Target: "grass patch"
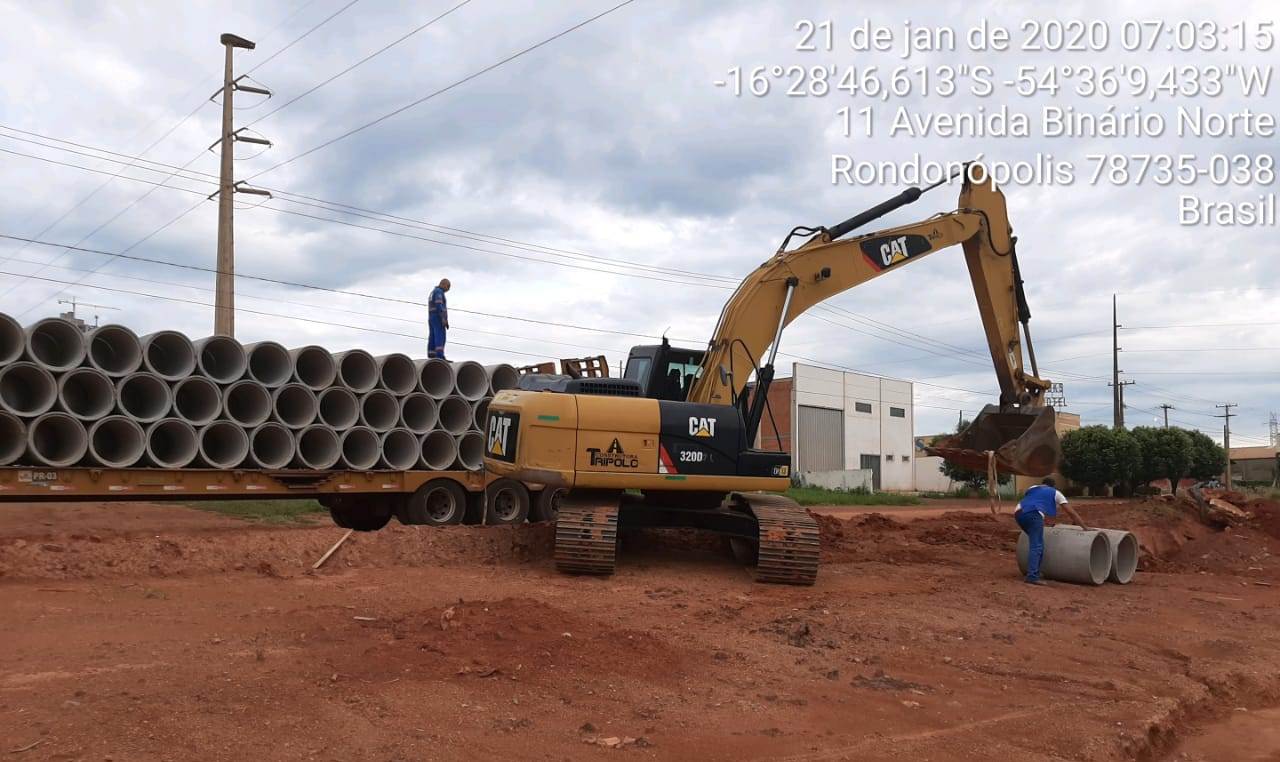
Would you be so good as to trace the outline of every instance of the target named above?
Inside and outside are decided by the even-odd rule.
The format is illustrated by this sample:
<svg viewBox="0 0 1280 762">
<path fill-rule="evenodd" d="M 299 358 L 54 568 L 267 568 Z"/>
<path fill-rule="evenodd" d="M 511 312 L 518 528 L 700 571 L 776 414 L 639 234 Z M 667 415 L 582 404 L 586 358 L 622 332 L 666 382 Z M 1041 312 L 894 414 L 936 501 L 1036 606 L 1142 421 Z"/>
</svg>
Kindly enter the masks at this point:
<svg viewBox="0 0 1280 762">
<path fill-rule="evenodd" d="M 815 487 L 792 487 L 781 494 L 794 500 L 801 505 L 807 506 L 818 505 L 854 505 L 859 506 L 892 505 L 900 506 L 921 504 L 921 500 L 913 495 L 895 493 L 835 490 Z"/>
<path fill-rule="evenodd" d="M 322 514 L 327 513 L 327 509 L 322 506 L 314 499 L 296 499 L 292 500 L 248 500 L 198 501 L 186 503 L 188 507 L 252 521 L 258 521 L 270 523 L 306 523 Z"/>
</svg>

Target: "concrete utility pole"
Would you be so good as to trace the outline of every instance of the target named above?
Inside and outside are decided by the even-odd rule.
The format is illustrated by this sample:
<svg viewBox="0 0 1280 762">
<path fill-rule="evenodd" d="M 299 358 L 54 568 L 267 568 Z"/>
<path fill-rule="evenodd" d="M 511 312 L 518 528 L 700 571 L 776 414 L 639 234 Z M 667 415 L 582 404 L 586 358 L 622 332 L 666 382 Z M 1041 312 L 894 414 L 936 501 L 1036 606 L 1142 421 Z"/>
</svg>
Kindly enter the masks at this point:
<svg viewBox="0 0 1280 762">
<path fill-rule="evenodd" d="M 219 189 L 216 194 L 219 198 L 215 295 L 214 335 L 234 336 L 234 225 L 233 214 L 234 194 L 238 192 L 269 196 L 266 191 L 240 187 L 234 180 L 234 142 L 241 141 L 270 146 L 269 141 L 249 136 L 241 136 L 233 127 L 233 92 L 238 90 L 271 96 L 267 89 L 242 84 L 233 75 L 233 50 L 237 48 L 252 50 L 256 47 L 255 42 L 225 32 L 219 39 L 225 48 L 224 83 L 220 91 L 222 98 L 222 131 L 219 139 L 221 159 Z"/>
<path fill-rule="evenodd" d="M 1231 408 L 1238 406 L 1237 403 L 1216 404 L 1215 407 L 1224 409 L 1224 414 L 1214 416 L 1224 418 L 1224 449 L 1226 453 L 1225 485 L 1228 490 L 1232 489 L 1232 473 L 1230 451 L 1230 420 L 1235 414 L 1231 413 Z"/>
<path fill-rule="evenodd" d="M 1118 354 L 1120 350 L 1118 343 L 1118 321 L 1116 296 L 1113 292 L 1113 377 L 1111 385 L 1113 389 L 1113 428 L 1120 429 L 1124 428 L 1122 387 L 1119 380 Z"/>
<path fill-rule="evenodd" d="M 1168 416 L 1168 411 L 1172 409 L 1176 409 L 1175 407 L 1167 403 L 1165 403 L 1158 406 L 1163 410 L 1164 420 L 1164 428 L 1168 429 L 1169 425 Z"/>
</svg>

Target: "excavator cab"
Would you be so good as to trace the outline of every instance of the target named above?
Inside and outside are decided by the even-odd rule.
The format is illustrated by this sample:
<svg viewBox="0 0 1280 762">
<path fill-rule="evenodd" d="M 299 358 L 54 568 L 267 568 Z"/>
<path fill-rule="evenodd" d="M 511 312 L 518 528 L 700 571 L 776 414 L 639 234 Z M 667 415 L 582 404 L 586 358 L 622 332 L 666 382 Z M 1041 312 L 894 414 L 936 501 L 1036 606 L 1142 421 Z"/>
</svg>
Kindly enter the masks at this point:
<svg viewBox="0 0 1280 762">
<path fill-rule="evenodd" d="M 699 376 L 705 351 L 674 347 L 664 338 L 662 344 L 632 347 L 624 372 L 624 378 L 640 383 L 642 397 L 671 401 L 685 401 L 692 386 Z"/>
</svg>

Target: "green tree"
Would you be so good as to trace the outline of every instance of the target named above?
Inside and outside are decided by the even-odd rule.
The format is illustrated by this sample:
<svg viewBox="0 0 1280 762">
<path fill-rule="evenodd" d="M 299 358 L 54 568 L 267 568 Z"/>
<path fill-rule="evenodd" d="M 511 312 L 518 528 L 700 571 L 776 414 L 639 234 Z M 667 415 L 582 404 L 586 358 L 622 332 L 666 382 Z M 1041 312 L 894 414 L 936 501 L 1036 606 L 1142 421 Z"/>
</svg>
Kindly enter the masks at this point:
<svg viewBox="0 0 1280 762">
<path fill-rule="evenodd" d="M 1174 489 L 1181 478 L 1188 473 L 1192 460 L 1193 442 L 1184 430 L 1174 428 L 1135 427 L 1131 433 L 1138 443 L 1142 454 L 1141 464 L 1134 478 L 1140 485 L 1161 479 L 1168 479 Z"/>
<path fill-rule="evenodd" d="M 1208 436 L 1200 431 L 1184 430 L 1192 442 L 1192 449 L 1190 465 L 1187 474 L 1198 481 L 1216 478 L 1223 473 L 1226 463 L 1226 454 L 1224 448 L 1216 443 Z"/>
<path fill-rule="evenodd" d="M 1105 426 L 1096 425 L 1069 432 L 1062 437 L 1063 458 L 1060 467 L 1061 473 L 1073 481 L 1087 486 L 1095 493 L 1104 487 L 1128 482 L 1135 477 L 1142 463 L 1142 454 L 1138 442 L 1130 432 Z"/>
<path fill-rule="evenodd" d="M 986 493 L 988 479 L 986 470 L 974 470 L 959 466 L 943 459 L 939 470 L 952 481 L 962 483 L 971 490 Z M 998 484 L 1008 484 L 1011 478 L 1010 474 L 999 473 Z M 956 430 L 957 435 L 970 425 L 969 421 L 961 420 Z"/>
</svg>

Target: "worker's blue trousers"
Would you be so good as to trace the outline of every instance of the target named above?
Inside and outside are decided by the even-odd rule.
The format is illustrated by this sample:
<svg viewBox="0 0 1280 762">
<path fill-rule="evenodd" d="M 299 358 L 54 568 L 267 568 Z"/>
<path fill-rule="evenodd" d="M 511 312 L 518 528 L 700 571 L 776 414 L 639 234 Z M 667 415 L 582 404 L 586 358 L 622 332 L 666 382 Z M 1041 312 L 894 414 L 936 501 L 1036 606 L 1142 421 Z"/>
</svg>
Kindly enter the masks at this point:
<svg viewBox="0 0 1280 762">
<path fill-rule="evenodd" d="M 436 358 L 445 359 L 446 330 L 442 319 L 432 314 L 429 318 L 428 358 Z"/>
<path fill-rule="evenodd" d="M 1039 511 L 1020 511 L 1015 514 L 1015 520 L 1023 531 L 1027 534 L 1029 541 L 1029 548 L 1026 580 L 1030 582 L 1038 580 L 1040 576 L 1040 568 L 1044 550 L 1044 517 Z"/>
</svg>

